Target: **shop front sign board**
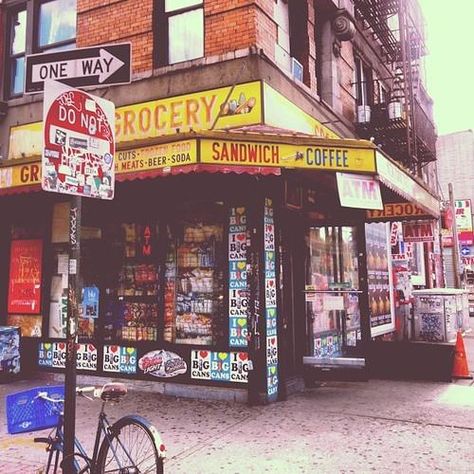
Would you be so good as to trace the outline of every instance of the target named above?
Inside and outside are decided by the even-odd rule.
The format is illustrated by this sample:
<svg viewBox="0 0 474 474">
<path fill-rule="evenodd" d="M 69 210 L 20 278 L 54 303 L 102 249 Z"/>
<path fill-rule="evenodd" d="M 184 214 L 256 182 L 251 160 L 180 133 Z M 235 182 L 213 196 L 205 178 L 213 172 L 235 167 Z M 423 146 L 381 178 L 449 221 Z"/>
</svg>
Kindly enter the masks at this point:
<svg viewBox="0 0 474 474">
<path fill-rule="evenodd" d="M 408 173 L 392 162 L 381 153 L 377 151 L 376 155 L 377 171 L 379 179 L 388 187 L 408 201 L 412 202 L 426 211 L 433 217 L 438 218 L 440 215 L 440 202 L 436 197 L 431 194 L 412 178 Z"/>
<path fill-rule="evenodd" d="M 367 209 L 383 209 L 383 205 L 381 196 L 380 187 L 378 181 L 369 176 L 359 175 L 347 173 L 338 173 L 336 175 L 338 192 L 341 206 L 345 207 Z"/>
<path fill-rule="evenodd" d="M 375 150 L 368 147 L 346 147 L 338 144 L 336 140 L 332 140 L 320 145 L 297 145 L 269 142 L 219 140 L 202 139 L 200 146 L 201 163 L 230 166 L 247 166 L 293 168 L 311 170 L 325 170 L 368 173 L 375 172 Z"/>
<path fill-rule="evenodd" d="M 197 156 L 198 152 L 197 140 L 185 140 L 160 144 L 150 146 L 118 151 L 115 155 L 115 171 L 116 175 L 124 175 L 134 173 L 145 172 L 151 170 L 160 170 L 164 173 L 171 171 L 171 168 L 197 164 L 198 160 Z"/>
<path fill-rule="evenodd" d="M 418 206 L 415 204 L 408 202 L 399 202 L 397 203 L 384 203 L 383 209 L 379 210 L 367 210 L 367 216 L 369 220 L 396 221 L 404 220 L 410 218 L 418 219 L 423 218 L 430 218 L 431 216 Z"/>
<path fill-rule="evenodd" d="M 403 238 L 404 242 L 433 242 L 435 238 L 434 233 L 434 226 L 432 221 L 417 221 L 415 222 L 403 222 L 402 226 L 403 230 Z"/>
<path fill-rule="evenodd" d="M 114 123 L 115 106 L 112 102 L 53 81 L 46 82 L 44 98 L 42 173 L 41 182 L 43 190 L 53 192 L 102 199 L 113 199 L 115 176 L 114 169 L 114 154 L 115 150 Z"/>
<path fill-rule="evenodd" d="M 70 50 L 27 55 L 25 66 L 25 93 L 41 92 L 44 87 L 45 81 L 59 81 L 72 87 L 99 86 L 123 84 L 131 82 L 131 43 L 123 43 L 121 44 L 101 45 L 96 47 L 78 48 Z"/>
<path fill-rule="evenodd" d="M 471 245 L 474 243 L 473 236 L 473 229 L 472 210 L 471 199 L 466 199 L 464 200 L 455 200 L 454 204 L 455 210 L 455 219 L 458 236 L 458 240 L 460 244 L 465 245 Z"/>
</svg>

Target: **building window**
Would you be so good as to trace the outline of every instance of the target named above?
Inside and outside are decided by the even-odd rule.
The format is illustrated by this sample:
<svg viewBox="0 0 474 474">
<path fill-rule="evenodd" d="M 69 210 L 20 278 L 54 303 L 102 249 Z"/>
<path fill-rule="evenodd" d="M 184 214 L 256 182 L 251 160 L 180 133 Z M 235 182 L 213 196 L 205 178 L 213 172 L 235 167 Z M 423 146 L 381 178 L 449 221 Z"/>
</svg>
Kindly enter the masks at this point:
<svg viewBox="0 0 474 474">
<path fill-rule="evenodd" d="M 355 60 L 355 93 L 356 101 L 357 105 L 373 105 L 373 99 L 374 93 L 372 71 L 370 67 L 363 62 L 360 58 L 356 57 Z"/>
<path fill-rule="evenodd" d="M 49 51 L 55 51 L 70 48 L 75 45 L 76 29 L 76 0 L 50 0 L 52 1 L 42 2 L 39 8 L 37 50 L 43 51 L 47 49 Z"/>
<path fill-rule="evenodd" d="M 9 75 L 7 96 L 13 97 L 23 94 L 25 57 L 28 54 L 67 49 L 75 47 L 76 41 L 76 0 L 51 0 L 47 1 L 29 0 L 26 4 L 11 10 L 9 14 L 9 50 L 7 70 Z"/>
<path fill-rule="evenodd" d="M 199 58 L 204 56 L 204 12 L 202 0 L 158 0 L 156 9 L 157 13 L 157 27 L 155 35 L 155 39 L 159 65 L 172 64 Z"/>
<path fill-rule="evenodd" d="M 10 21 L 10 44 L 9 55 L 10 77 L 9 86 L 10 94 L 13 95 L 21 94 L 23 90 L 24 78 L 24 68 L 26 44 L 26 9 L 22 9 L 11 12 Z"/>
</svg>

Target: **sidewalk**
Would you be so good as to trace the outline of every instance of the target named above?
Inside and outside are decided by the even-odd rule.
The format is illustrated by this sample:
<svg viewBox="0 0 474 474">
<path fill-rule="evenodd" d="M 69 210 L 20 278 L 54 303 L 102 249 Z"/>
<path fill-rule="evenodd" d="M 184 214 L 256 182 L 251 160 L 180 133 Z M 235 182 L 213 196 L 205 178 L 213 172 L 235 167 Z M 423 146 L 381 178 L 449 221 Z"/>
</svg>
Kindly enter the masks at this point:
<svg viewBox="0 0 474 474">
<path fill-rule="evenodd" d="M 291 396 L 288 401 L 260 407 L 251 407 L 238 403 L 193 400 L 168 397 L 155 393 L 132 392 L 118 405 L 111 406 L 107 411 L 114 420 L 127 413 L 137 413 L 151 420 L 159 430 L 168 449 L 166 474 L 262 473 L 365 472 L 472 472 L 474 464 L 474 387 L 471 380 L 463 380 L 453 383 L 439 383 L 372 380 L 368 382 L 330 382 Z M 45 449 L 31 442 L 36 433 L 8 436 L 6 432 L 3 398 L 6 394 L 45 383 L 32 380 L 0 386 L 0 473 L 34 474 L 46 457 Z M 98 404 L 84 399 L 77 399 L 77 432 L 79 438 L 89 450 L 93 440 Z M 474 335 L 467 335 L 465 342 L 470 370 L 474 368 Z"/>
</svg>

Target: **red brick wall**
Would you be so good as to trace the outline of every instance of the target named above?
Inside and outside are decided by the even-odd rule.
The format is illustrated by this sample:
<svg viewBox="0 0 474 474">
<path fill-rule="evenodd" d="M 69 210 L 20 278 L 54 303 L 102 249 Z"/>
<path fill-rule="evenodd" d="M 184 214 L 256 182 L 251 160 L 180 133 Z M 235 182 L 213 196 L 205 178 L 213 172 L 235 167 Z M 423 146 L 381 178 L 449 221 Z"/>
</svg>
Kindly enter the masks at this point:
<svg viewBox="0 0 474 474">
<path fill-rule="evenodd" d="M 153 39 L 152 22 L 153 0 L 110 0 L 106 2 L 102 0 L 77 0 L 78 13 L 77 28 L 77 47 L 85 47 L 100 44 L 125 42 L 130 41 L 132 45 L 132 66 L 133 72 L 143 72 L 153 69 Z"/>
</svg>

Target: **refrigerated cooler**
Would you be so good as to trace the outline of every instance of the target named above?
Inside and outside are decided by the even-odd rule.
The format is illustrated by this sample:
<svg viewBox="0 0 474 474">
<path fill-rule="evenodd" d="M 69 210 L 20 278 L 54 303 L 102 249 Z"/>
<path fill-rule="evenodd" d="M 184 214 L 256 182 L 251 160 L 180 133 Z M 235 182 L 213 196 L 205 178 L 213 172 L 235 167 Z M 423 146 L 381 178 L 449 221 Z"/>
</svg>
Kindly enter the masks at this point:
<svg viewBox="0 0 474 474">
<path fill-rule="evenodd" d="M 468 292 L 462 289 L 442 288 L 413 290 L 414 304 L 414 339 L 418 341 L 439 342 L 455 342 L 458 331 L 465 332 L 470 331 L 469 318 L 469 313 Z"/>
</svg>

